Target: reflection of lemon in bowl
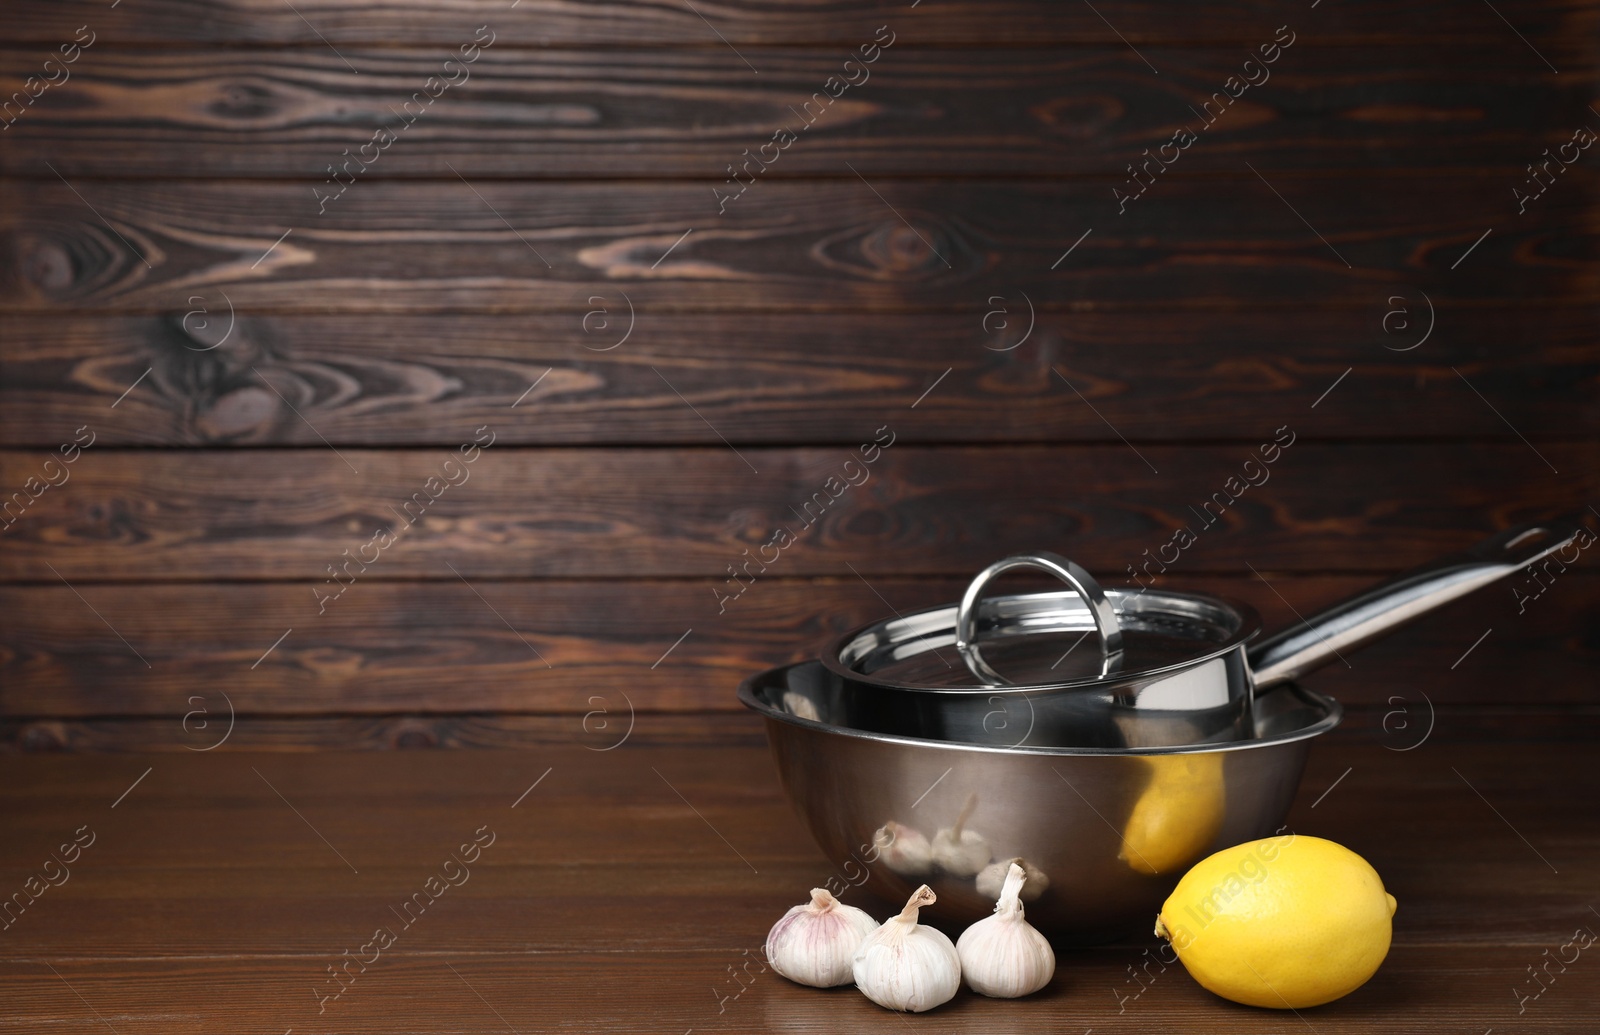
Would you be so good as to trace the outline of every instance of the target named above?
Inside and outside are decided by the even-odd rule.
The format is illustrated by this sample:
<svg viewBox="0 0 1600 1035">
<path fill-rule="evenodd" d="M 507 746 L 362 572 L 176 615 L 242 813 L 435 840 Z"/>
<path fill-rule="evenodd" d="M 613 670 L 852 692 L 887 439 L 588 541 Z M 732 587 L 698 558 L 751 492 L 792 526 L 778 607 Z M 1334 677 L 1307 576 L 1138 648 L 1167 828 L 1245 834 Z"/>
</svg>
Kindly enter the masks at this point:
<svg viewBox="0 0 1600 1035">
<path fill-rule="evenodd" d="M 1355 991 L 1375 973 L 1389 950 L 1396 900 L 1386 892 L 1377 872 L 1359 855 L 1329 840 L 1291 834 L 1228 848 L 1200 862 L 1184 876 L 1161 909 L 1155 933 L 1168 939 L 1188 971 L 1203 987 L 1229 1000 L 1259 1007 L 1296 1009 L 1323 1004 Z"/>
<path fill-rule="evenodd" d="M 1151 755 L 1139 760 L 1150 768 L 1148 783 L 1133 806 L 1124 825 L 1120 857 L 1134 871 L 1149 875 L 1172 873 L 1188 867 L 1206 851 L 1222 827 L 1226 802 L 1222 753 Z"/>
</svg>

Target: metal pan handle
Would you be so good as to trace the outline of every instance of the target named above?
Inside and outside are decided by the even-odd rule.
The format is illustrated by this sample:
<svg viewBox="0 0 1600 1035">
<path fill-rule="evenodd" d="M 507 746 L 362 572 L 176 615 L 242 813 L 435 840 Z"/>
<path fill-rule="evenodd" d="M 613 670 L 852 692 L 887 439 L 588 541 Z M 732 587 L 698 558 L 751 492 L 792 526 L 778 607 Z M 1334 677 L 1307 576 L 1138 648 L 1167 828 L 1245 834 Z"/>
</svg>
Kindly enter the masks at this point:
<svg viewBox="0 0 1600 1035">
<path fill-rule="evenodd" d="M 1536 562 L 1586 535 L 1590 544 L 1595 537 L 1573 518 L 1519 527 L 1497 535 L 1462 553 L 1448 556 L 1374 587 L 1254 646 L 1248 653 L 1257 691 L 1290 682 L 1423 615 Z"/>
<path fill-rule="evenodd" d="M 970 671 L 987 686 L 1001 686 L 1010 683 L 982 658 L 977 642 L 977 618 L 979 602 L 989 583 L 1005 573 L 1022 568 L 1039 569 L 1055 575 L 1074 589 L 1087 605 L 1100 638 L 1102 657 L 1101 676 L 1120 668 L 1122 652 L 1122 636 L 1115 610 L 1097 581 L 1083 568 L 1066 558 L 1050 552 L 1037 552 L 1010 556 L 994 563 L 979 573 L 969 585 L 958 606 L 956 628 L 956 646 Z"/>
</svg>

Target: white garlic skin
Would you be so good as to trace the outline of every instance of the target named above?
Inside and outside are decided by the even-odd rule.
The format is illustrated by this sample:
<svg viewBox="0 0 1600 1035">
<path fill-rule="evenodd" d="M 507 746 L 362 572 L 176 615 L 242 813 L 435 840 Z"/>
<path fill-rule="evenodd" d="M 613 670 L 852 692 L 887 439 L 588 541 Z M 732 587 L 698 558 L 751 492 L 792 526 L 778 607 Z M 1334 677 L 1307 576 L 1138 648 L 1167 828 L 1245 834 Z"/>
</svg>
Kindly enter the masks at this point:
<svg viewBox="0 0 1600 1035">
<path fill-rule="evenodd" d="M 960 987 L 961 964 L 954 945 L 946 935 L 936 929 L 917 923 L 918 909 L 937 900 L 933 892 L 924 884 L 911 896 L 901 914 L 892 917 L 863 941 L 853 959 L 853 974 L 858 988 L 872 1001 L 888 1009 L 913 1012 L 923 1012 L 949 1001 Z"/>
<path fill-rule="evenodd" d="M 995 913 L 974 923 L 958 938 L 957 947 L 963 975 L 969 987 L 982 995 L 999 998 L 1015 998 L 1032 994 L 1048 985 L 1055 970 L 1055 958 L 1049 942 L 1025 920 L 1019 892 L 1027 878 L 1023 867 L 1013 862 L 1010 866 Z"/>
<path fill-rule="evenodd" d="M 794 691 L 785 691 L 782 700 L 784 710 L 798 717 L 815 721 L 821 721 L 821 717 L 815 703 L 808 697 Z"/>
<path fill-rule="evenodd" d="M 812 901 L 792 908 L 769 930 L 765 948 L 766 959 L 778 974 L 799 984 L 823 988 L 849 984 L 853 979 L 852 960 L 863 939 L 878 928 L 876 921 L 863 910 L 840 903 L 824 888 L 811 889 Z"/>
<path fill-rule="evenodd" d="M 1026 879 L 1019 896 L 1024 904 L 1036 901 L 1050 885 L 1048 876 L 1031 863 L 1020 857 L 994 862 L 984 868 L 975 879 L 975 886 L 978 893 L 987 898 L 999 900 L 1011 863 L 1023 865 Z"/>
<path fill-rule="evenodd" d="M 932 841 L 933 862 L 950 875 L 964 879 L 975 877 L 992 859 L 992 850 L 987 840 L 975 832 L 963 828 L 977 805 L 977 796 L 975 792 L 970 795 L 952 827 L 937 831 Z"/>
<path fill-rule="evenodd" d="M 987 865 L 992 857 L 992 850 L 986 839 L 973 831 L 947 828 L 937 832 L 932 843 L 933 860 L 943 870 L 953 876 L 964 879 L 974 877 Z"/>
<path fill-rule="evenodd" d="M 895 873 L 908 876 L 919 876 L 929 873 L 932 868 L 932 848 L 926 836 L 913 828 L 891 820 L 874 833 L 873 843 L 878 852 L 877 858 L 888 868 Z"/>
</svg>

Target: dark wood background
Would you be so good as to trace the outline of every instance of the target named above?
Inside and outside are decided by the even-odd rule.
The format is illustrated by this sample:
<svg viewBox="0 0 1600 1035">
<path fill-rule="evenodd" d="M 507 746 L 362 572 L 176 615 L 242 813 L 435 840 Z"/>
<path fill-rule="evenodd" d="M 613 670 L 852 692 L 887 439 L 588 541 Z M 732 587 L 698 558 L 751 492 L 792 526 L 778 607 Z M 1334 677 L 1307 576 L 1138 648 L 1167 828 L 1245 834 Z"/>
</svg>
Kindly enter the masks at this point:
<svg viewBox="0 0 1600 1035">
<path fill-rule="evenodd" d="M 1165 582 L 1247 599 L 1277 628 L 1372 581 L 1521 521 L 1600 506 L 1600 147 L 1587 151 L 1519 214 L 1529 163 L 1600 121 L 1597 3 L 1217 3 L 699 3 L 260 0 L 27 3 L 8 4 L 0 96 L 10 97 L 85 25 L 94 43 L 0 135 L 0 490 L 17 492 L 83 427 L 94 444 L 0 534 L 0 727 L 10 748 L 176 749 L 211 742 L 230 704 L 239 719 L 229 747 L 518 743 L 531 740 L 751 738 L 732 689 L 751 670 L 812 654 L 852 624 L 954 597 L 966 576 L 1008 551 L 1055 548 L 1115 582 L 1286 425 L 1296 442 L 1176 564 Z M 1520 611 L 1508 586 L 1458 605 L 1314 680 L 1351 706 L 1350 734 L 1390 735 L 1428 703 L 1440 738 L 1595 734 L 1600 581 L 1588 556 Z M 722 215 L 713 196 L 742 152 L 763 142 L 884 25 L 894 45 Z M 714 593 L 737 565 L 882 426 L 895 444 L 723 614 Z M 1112 190 L 1285 24 L 1294 45 L 1122 215 Z M 486 24 L 494 44 L 321 215 L 312 191 Z M 485 425 L 495 444 L 321 614 L 314 591 Z"/>
</svg>

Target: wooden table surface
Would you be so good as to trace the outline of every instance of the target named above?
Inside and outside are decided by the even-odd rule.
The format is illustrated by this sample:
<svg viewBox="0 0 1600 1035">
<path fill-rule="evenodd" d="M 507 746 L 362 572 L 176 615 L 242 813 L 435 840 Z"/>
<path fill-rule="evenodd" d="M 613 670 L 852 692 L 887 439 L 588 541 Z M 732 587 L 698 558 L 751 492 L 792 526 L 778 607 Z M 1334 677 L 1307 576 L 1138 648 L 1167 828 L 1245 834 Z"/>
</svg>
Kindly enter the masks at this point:
<svg viewBox="0 0 1600 1035">
<path fill-rule="evenodd" d="M 25 903 L 31 875 L 54 882 L 0 934 L 0 1032 L 605 1032 L 890 1031 L 1147 1032 L 1595 1032 L 1600 947 L 1563 966 L 1551 961 L 1581 928 L 1600 933 L 1600 784 L 1592 744 L 1425 744 L 1415 751 L 1332 741 L 1316 748 L 1290 821 L 1296 831 L 1334 838 L 1368 857 L 1399 901 L 1393 951 L 1373 981 L 1341 1002 L 1295 1014 L 1234 1006 L 1204 992 L 1178 967 L 1140 971 L 1153 940 L 1062 953 L 1053 985 L 1026 1001 L 988 1001 L 965 991 L 941 1010 L 894 1020 L 850 989 L 823 992 L 797 987 L 752 963 L 773 920 L 832 873 L 784 801 L 764 749 L 626 745 L 606 753 L 565 746 L 509 751 L 322 753 L 184 753 L 0 758 L 0 891 Z M 399 933 L 335 998 L 329 968 L 363 949 L 379 926 Z M 404 927 L 394 909 L 431 879 L 458 882 Z M 464 872 L 446 861 L 474 836 L 486 844 Z M 48 858 L 76 836 L 67 877 Z M 885 906 L 848 893 L 881 918 Z M 1530 967 L 1550 974 L 1536 986 Z"/>
</svg>

